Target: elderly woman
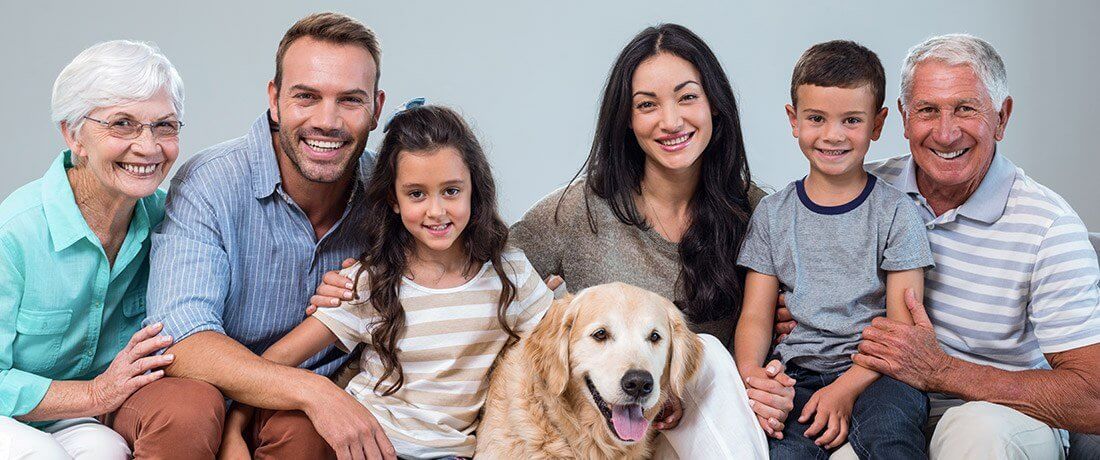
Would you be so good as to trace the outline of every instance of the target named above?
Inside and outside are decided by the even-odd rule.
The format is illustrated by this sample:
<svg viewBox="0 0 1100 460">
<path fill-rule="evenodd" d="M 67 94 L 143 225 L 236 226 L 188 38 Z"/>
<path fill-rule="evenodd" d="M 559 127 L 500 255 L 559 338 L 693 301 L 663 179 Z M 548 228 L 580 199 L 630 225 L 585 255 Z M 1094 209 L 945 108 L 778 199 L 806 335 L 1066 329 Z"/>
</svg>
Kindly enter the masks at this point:
<svg viewBox="0 0 1100 460">
<path fill-rule="evenodd" d="M 58 76 L 52 94 L 52 116 L 69 148 L 58 155 L 43 177 L 17 190 L 0 204 L 0 454 L 13 458 L 127 458 L 131 451 L 122 437 L 95 419 L 113 412 L 136 390 L 164 375 L 160 368 L 171 361 L 171 356 L 148 356 L 171 342 L 169 337 L 157 336 L 161 326 L 140 327 L 144 318 L 150 229 L 162 220 L 165 194 L 158 188 L 178 155 L 184 86 L 176 70 L 164 55 L 148 44 L 120 40 L 98 44 L 80 53 Z"/>
</svg>

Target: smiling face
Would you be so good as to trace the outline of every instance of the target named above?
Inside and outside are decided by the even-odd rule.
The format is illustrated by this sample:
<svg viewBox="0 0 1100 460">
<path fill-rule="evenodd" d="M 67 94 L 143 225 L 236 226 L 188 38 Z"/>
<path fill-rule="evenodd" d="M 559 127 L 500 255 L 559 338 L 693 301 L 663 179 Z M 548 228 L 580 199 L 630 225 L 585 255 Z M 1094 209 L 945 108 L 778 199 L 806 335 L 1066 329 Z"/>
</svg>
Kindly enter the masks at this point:
<svg viewBox="0 0 1100 460">
<path fill-rule="evenodd" d="M 968 65 L 950 65 L 934 59 L 918 63 L 914 71 L 907 107 L 901 107 L 905 134 L 918 169 L 918 185 L 929 185 L 936 188 L 955 189 L 967 195 L 977 189 L 991 163 L 995 150 L 996 142 L 1002 140 L 1011 111 L 1012 101 L 1010 97 L 999 107 L 995 106 L 985 86 L 975 72 Z"/>
<path fill-rule="evenodd" d="M 277 151 L 286 157 L 302 177 L 310 182 L 330 183 L 351 175 L 366 144 L 369 132 L 375 128 L 385 94 L 375 90 L 377 64 L 366 49 L 356 45 L 338 45 L 305 37 L 292 42 L 283 57 L 281 88 L 273 82 L 269 83 L 269 96 L 272 116 L 279 125 Z"/>
<path fill-rule="evenodd" d="M 179 153 L 179 137 L 155 137 L 147 125 L 136 139 L 123 139 L 111 135 L 109 128 L 87 119 L 77 131 L 70 130 L 67 125 L 63 126 L 63 135 L 74 156 L 74 162 L 87 169 L 102 187 L 102 191 L 110 195 L 139 199 L 153 194 L 163 181 Z M 137 101 L 115 106 L 98 108 L 89 113 L 88 117 L 111 123 L 148 123 L 160 121 L 178 120 L 168 92 L 160 91 L 148 100 Z"/>
<path fill-rule="evenodd" d="M 863 173 L 863 161 L 872 140 L 878 140 L 888 109 L 875 107 L 876 98 L 871 85 L 864 85 L 854 88 L 826 87 L 811 85 L 801 85 L 797 88 L 798 108 L 787 104 L 786 109 L 792 128 L 792 134 L 798 139 L 799 147 L 811 164 L 811 175 L 818 174 L 835 177 L 856 177 Z"/>
<path fill-rule="evenodd" d="M 632 80 L 632 110 L 630 126 L 641 149 L 645 152 L 647 167 L 656 167 L 672 172 L 680 172 L 699 168 L 699 159 L 712 137 L 712 110 L 703 89 L 700 73 L 689 61 L 669 53 L 659 53 L 642 62 L 634 72 Z"/>
<path fill-rule="evenodd" d="M 398 154 L 395 189 L 397 201 L 394 205 L 394 211 L 400 214 L 403 225 L 416 241 L 417 250 L 420 254 L 431 253 L 455 252 L 456 257 L 461 255 L 461 236 L 470 219 L 472 194 L 470 172 L 459 152 L 452 147 L 446 146 L 429 152 L 402 152 Z"/>
<path fill-rule="evenodd" d="M 661 390 L 662 382 L 667 380 L 667 367 L 671 357 L 673 331 L 667 308 L 673 308 L 668 301 L 655 294 L 630 286 L 616 284 L 605 288 L 584 290 L 573 301 L 577 311 L 570 337 L 569 361 L 575 364 L 571 372 L 573 380 L 582 381 L 593 402 L 605 418 L 610 429 L 620 441 L 634 442 L 642 438 L 659 408 L 658 403 L 664 396 Z"/>
</svg>

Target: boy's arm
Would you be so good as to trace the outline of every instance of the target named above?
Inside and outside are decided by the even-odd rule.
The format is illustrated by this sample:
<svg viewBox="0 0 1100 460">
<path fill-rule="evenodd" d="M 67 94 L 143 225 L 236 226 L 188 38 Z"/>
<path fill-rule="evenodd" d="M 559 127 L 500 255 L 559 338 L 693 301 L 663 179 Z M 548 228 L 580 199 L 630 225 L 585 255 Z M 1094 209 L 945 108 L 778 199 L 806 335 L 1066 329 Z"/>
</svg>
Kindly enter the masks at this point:
<svg viewBox="0 0 1100 460">
<path fill-rule="evenodd" d="M 764 274 L 748 269 L 745 285 L 745 294 L 741 314 L 736 327 L 734 342 L 735 359 L 740 373 L 745 376 L 760 368 L 764 363 L 770 347 L 772 336 L 773 321 L 779 288 L 778 279 L 774 276 Z"/>
<path fill-rule="evenodd" d="M 924 270 L 921 268 L 908 270 L 887 272 L 886 289 L 886 302 L 887 318 L 912 326 L 913 320 L 904 299 L 906 290 L 911 288 L 919 301 L 923 300 Z M 857 397 L 882 374 L 854 363 L 836 382 L 841 382 L 843 387 Z"/>
<path fill-rule="evenodd" d="M 773 316 L 778 295 L 779 283 L 775 276 L 762 274 L 750 269 L 746 275 L 745 295 L 734 338 L 736 361 L 740 375 L 744 380 L 752 408 L 761 426 L 769 436 L 781 439 L 787 416 L 793 408 L 794 380 L 785 374 L 782 364 L 775 360 L 768 364 L 768 371 L 761 367 L 767 356 L 772 340 Z"/>
</svg>

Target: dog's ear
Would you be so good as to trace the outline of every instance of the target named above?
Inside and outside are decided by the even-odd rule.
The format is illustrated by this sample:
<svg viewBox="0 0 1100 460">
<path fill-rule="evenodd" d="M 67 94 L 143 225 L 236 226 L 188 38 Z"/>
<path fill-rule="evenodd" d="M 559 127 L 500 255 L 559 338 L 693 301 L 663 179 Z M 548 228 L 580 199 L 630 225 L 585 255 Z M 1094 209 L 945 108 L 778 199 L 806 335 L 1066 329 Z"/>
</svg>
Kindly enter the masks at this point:
<svg viewBox="0 0 1100 460">
<path fill-rule="evenodd" d="M 561 395 L 565 390 L 569 377 L 570 370 L 569 361 L 569 331 L 572 325 L 571 306 L 574 296 L 568 294 L 560 299 L 554 300 L 544 317 L 535 327 L 528 338 L 524 350 L 526 361 L 534 366 L 535 373 L 541 377 L 546 384 L 549 392 L 554 395 Z"/>
<path fill-rule="evenodd" d="M 669 360 L 669 380 L 671 392 L 677 397 L 682 399 L 685 387 L 697 371 L 702 358 L 703 350 L 701 339 L 689 329 L 680 310 L 669 302 L 666 308 L 671 328 L 671 334 Z"/>
</svg>

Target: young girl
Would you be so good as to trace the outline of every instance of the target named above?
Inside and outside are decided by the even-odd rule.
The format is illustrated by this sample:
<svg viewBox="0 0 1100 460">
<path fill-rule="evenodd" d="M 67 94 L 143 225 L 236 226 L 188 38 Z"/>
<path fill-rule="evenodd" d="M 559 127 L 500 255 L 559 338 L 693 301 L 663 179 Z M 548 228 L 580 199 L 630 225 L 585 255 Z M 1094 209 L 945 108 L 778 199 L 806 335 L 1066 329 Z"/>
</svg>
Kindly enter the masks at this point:
<svg viewBox="0 0 1100 460">
<path fill-rule="evenodd" d="M 297 365 L 334 342 L 349 353 L 358 343 L 366 344 L 360 363 L 361 372 L 346 387 L 376 418 L 400 458 L 473 457 L 479 412 L 485 400 L 489 368 L 507 343 L 539 322 L 553 297 L 521 251 L 507 246 L 508 229 L 497 214 L 495 187 L 482 147 L 458 114 L 444 107 L 421 105 L 423 100 L 413 100 L 390 121 L 365 196 L 371 216 L 367 229 L 370 243 L 357 263 L 342 272 L 354 280 L 358 297 L 335 308 L 320 309 L 264 353 L 263 357 L 284 365 Z M 240 435 L 248 415 L 242 410 L 234 410 L 228 417 L 226 431 L 230 437 Z"/>
</svg>

